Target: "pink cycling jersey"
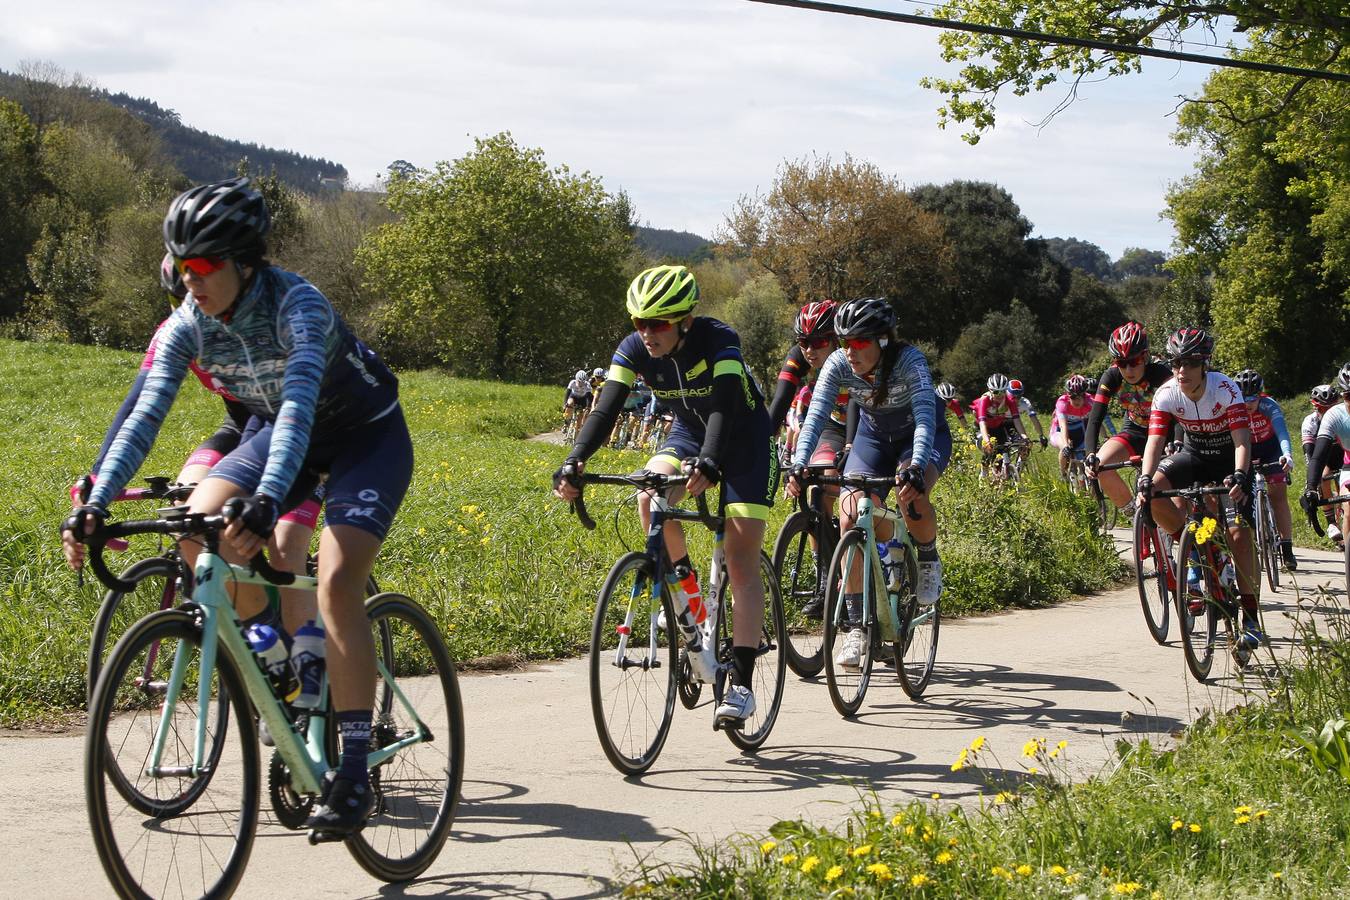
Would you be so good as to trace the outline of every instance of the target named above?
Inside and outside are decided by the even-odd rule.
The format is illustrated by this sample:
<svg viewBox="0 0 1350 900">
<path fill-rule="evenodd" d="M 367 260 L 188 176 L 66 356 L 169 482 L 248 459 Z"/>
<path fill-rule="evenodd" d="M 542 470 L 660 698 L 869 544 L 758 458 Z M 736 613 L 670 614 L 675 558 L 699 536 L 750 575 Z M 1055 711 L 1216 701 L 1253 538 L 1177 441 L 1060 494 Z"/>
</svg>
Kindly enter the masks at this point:
<svg viewBox="0 0 1350 900">
<path fill-rule="evenodd" d="M 1010 395 L 1003 393 L 996 397 L 991 397 L 987 394 L 983 394 L 972 403 L 972 409 L 978 422 L 984 422 L 990 430 L 1002 427 L 1008 420 L 1020 420 L 1018 404 Z"/>
<path fill-rule="evenodd" d="M 1074 405 L 1069 394 L 1063 394 L 1056 400 L 1055 413 L 1052 423 L 1052 433 L 1058 433 L 1060 429 L 1061 414 L 1066 419 L 1069 430 L 1085 429 L 1087 420 L 1092 410 L 1091 400 L 1084 393 L 1081 404 Z"/>
<path fill-rule="evenodd" d="M 229 401 L 239 402 L 237 398 L 217 379 L 198 365 L 195 360 L 189 364 L 189 368 L 207 390 Z M 168 319 L 159 324 L 148 346 L 140 367 L 142 371 L 147 371 L 152 367 L 161 333 Z"/>
</svg>

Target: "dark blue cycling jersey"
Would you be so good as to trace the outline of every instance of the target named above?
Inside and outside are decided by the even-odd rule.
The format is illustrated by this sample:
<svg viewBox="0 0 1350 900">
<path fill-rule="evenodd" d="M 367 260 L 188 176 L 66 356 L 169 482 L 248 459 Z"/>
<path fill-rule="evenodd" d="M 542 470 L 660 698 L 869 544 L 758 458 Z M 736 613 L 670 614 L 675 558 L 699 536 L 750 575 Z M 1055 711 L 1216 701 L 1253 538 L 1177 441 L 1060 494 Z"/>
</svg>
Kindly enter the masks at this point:
<svg viewBox="0 0 1350 900">
<path fill-rule="evenodd" d="M 216 319 L 201 312 L 190 295 L 165 324 L 142 394 L 108 451 L 89 502 L 105 507 L 142 464 L 193 360 L 255 415 L 274 424 L 266 466 L 256 490 L 281 503 L 295 479 L 313 437 L 326 437 L 385 416 L 398 406 L 397 379 L 374 353 L 352 335 L 326 298 L 301 276 L 273 267 L 260 270 L 227 315 Z"/>
</svg>

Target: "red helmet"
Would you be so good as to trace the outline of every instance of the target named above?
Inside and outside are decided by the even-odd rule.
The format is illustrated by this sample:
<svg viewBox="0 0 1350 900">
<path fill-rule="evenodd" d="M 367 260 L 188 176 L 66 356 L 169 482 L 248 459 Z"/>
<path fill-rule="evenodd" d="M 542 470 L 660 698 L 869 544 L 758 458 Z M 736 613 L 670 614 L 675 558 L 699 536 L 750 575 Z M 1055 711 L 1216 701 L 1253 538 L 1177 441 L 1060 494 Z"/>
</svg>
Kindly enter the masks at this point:
<svg viewBox="0 0 1350 900">
<path fill-rule="evenodd" d="M 794 328 L 795 336 L 797 340 L 812 338 L 835 337 L 835 315 L 836 305 L 834 301 L 827 299 L 811 302 L 802 307 L 796 317 Z"/>
<path fill-rule="evenodd" d="M 1148 336 L 1144 325 L 1135 321 L 1130 321 L 1120 326 L 1113 331 L 1108 341 L 1108 349 L 1112 358 L 1117 360 L 1126 359 L 1138 356 L 1147 352 L 1149 348 Z"/>
</svg>

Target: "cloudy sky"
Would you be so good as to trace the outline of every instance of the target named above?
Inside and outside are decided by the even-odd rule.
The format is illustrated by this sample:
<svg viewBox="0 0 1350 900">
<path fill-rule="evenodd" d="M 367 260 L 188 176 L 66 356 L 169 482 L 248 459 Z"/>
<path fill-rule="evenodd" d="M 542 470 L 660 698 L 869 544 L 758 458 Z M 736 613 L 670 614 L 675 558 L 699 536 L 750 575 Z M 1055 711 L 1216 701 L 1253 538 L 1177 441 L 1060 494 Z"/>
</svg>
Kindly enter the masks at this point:
<svg viewBox="0 0 1350 900">
<path fill-rule="evenodd" d="M 521 145 L 542 147 L 551 163 L 591 171 L 611 189 L 626 189 L 645 223 L 712 236 L 738 196 L 767 188 L 783 159 L 851 153 L 914 185 L 964 179 L 993 181 L 1007 188 L 1040 235 L 1090 239 L 1116 258 L 1127 246 L 1167 249 L 1173 229 L 1159 216 L 1167 186 L 1190 172 L 1194 155 L 1170 141 L 1177 96 L 1196 92 L 1208 70 L 1196 66 L 1146 60 L 1143 76 L 1082 86 L 1079 101 L 1043 128 L 1036 125 L 1061 95 L 1003 99 L 997 129 L 973 148 L 936 124 L 940 96 L 917 86 L 920 76 L 950 71 L 939 59 L 937 30 L 728 0 L 325 0 L 193 0 L 170 5 L 149 0 L 0 0 L 0 67 L 13 72 L 21 60 L 48 60 L 113 90 L 146 97 L 178 112 L 185 123 L 224 136 L 324 157 L 345 165 L 354 181 L 369 183 L 395 158 L 425 166 L 464 155 L 476 138 L 509 129 Z M 908 0 L 876 0 L 871 6 L 921 14 L 926 8 Z"/>
</svg>

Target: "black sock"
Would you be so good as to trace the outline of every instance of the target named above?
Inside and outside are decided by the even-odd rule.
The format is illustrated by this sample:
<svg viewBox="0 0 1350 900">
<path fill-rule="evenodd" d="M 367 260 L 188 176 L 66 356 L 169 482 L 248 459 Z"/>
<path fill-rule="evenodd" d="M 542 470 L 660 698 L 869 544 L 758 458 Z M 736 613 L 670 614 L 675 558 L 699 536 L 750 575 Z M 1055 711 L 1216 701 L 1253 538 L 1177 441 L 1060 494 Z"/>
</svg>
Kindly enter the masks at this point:
<svg viewBox="0 0 1350 900">
<path fill-rule="evenodd" d="M 752 689 L 753 674 L 758 653 L 758 647 L 748 647 L 734 646 L 733 651 L 733 659 L 734 665 L 732 674 L 734 683 L 738 684 L 748 689 Z"/>
<path fill-rule="evenodd" d="M 339 711 L 335 715 L 341 738 L 341 760 L 338 771 L 338 777 L 346 778 L 357 783 L 367 783 L 369 779 L 367 764 L 372 725 L 372 711 L 368 709 Z"/>
<path fill-rule="evenodd" d="M 688 553 L 680 559 L 673 561 L 670 570 L 667 574 L 667 579 L 673 582 L 676 580 L 676 572 L 683 568 L 693 571 L 692 563 Z"/>
<path fill-rule="evenodd" d="M 863 615 L 862 612 L 862 593 L 845 593 L 844 597 L 846 608 L 846 615 L 848 620 L 852 627 L 861 627 Z"/>
<path fill-rule="evenodd" d="M 936 548 L 936 536 L 933 540 L 926 543 L 915 542 L 918 560 L 922 562 L 934 562 L 939 561 L 939 555 Z"/>
</svg>

